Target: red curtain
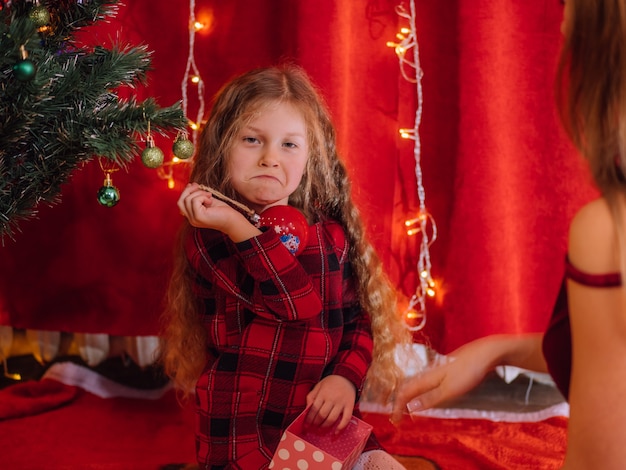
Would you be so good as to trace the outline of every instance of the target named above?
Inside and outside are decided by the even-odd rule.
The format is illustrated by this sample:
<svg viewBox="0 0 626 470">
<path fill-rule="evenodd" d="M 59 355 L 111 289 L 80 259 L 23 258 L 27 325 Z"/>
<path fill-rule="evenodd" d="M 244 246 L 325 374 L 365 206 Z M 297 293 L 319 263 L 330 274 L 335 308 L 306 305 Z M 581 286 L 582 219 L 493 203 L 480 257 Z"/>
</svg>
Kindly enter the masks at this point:
<svg viewBox="0 0 626 470">
<path fill-rule="evenodd" d="M 417 337 L 444 353 L 474 338 L 497 332 L 539 331 L 544 328 L 561 279 L 568 223 L 575 210 L 595 195 L 585 168 L 561 132 L 554 108 L 553 79 L 561 37 L 559 29 L 563 8 L 559 1 L 507 2 L 492 0 L 450 0 L 445 3 L 415 0 L 417 37 L 423 77 L 423 113 L 420 126 L 421 160 L 427 208 L 437 224 L 438 238 L 431 246 L 432 273 L 439 285 L 437 296 L 428 303 L 427 328 Z M 394 11 L 399 1 L 336 2 L 331 0 L 233 0 L 228 2 L 196 0 L 196 16 L 210 27 L 196 35 L 195 58 L 205 83 L 207 101 L 228 78 L 250 68 L 288 60 L 302 64 L 325 94 L 337 127 L 340 149 L 352 174 L 355 198 L 391 278 L 403 295 L 410 297 L 416 289 L 418 238 L 407 236 L 402 223 L 418 210 L 413 142 L 399 139 L 398 128 L 413 127 L 417 102 L 416 86 L 401 77 L 397 57 L 386 45 L 406 23 Z M 131 335 L 155 335 L 170 267 L 175 234 L 182 221 L 174 202 L 186 177 L 184 170 L 176 169 L 177 188 L 173 189 L 139 161 L 113 174 L 113 183 L 120 189 L 121 201 L 114 209 L 99 206 L 95 196 L 105 177 L 95 160 L 79 171 L 64 188 L 61 205 L 40 208 L 38 219 L 21 223 L 22 232 L 0 248 L 0 323 L 22 328 Z M 181 84 L 188 55 L 188 3 L 159 0 L 135 0 L 122 7 L 115 20 L 88 31 L 87 40 L 107 44 L 113 36 L 132 44 L 145 43 L 154 53 L 148 88 L 139 89 L 139 97 L 153 96 L 165 107 L 181 99 Z M 198 108 L 193 85 L 189 88 L 189 117 L 194 119 Z M 162 139 L 156 143 L 168 153 L 172 140 Z"/>
</svg>

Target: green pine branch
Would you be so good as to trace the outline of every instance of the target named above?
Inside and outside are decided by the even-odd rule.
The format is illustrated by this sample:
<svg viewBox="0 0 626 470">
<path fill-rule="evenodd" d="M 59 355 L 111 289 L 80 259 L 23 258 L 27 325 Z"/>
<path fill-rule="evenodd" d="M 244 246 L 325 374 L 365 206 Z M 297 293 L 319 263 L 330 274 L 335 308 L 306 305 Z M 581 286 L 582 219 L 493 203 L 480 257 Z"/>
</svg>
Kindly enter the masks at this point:
<svg viewBox="0 0 626 470">
<path fill-rule="evenodd" d="M 122 88 L 131 90 L 146 83 L 152 56 L 145 46 L 85 47 L 74 38 L 78 31 L 115 14 L 118 1 L 86 0 L 80 3 L 75 0 L 41 1 L 51 14 L 48 28 L 39 29 L 29 16 L 33 2 L 14 0 L 0 9 L 0 240 L 7 236 L 14 238 L 19 221 L 36 216 L 38 204 L 58 204 L 61 187 L 82 164 L 95 157 L 104 157 L 123 167 L 140 154 L 148 131 L 162 134 L 185 129 L 187 122 L 179 103 L 162 109 L 152 97 L 139 103 L 134 96 L 121 100 L 117 92 Z M 14 67 L 25 58 L 37 67 L 33 77 L 25 79 L 15 72 Z"/>
</svg>

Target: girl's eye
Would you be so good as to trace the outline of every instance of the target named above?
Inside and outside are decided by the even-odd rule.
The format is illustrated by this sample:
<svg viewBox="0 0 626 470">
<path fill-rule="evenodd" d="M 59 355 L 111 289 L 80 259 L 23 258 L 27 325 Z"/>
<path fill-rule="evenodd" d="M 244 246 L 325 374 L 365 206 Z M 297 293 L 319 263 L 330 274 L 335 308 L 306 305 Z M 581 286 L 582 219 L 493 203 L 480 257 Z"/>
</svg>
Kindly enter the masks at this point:
<svg viewBox="0 0 626 470">
<path fill-rule="evenodd" d="M 287 142 L 282 145 L 284 145 L 289 148 L 297 148 L 297 144 L 291 142 Z"/>
<path fill-rule="evenodd" d="M 244 142 L 249 143 L 255 143 L 259 141 L 256 138 L 252 137 L 244 137 L 243 140 Z"/>
</svg>

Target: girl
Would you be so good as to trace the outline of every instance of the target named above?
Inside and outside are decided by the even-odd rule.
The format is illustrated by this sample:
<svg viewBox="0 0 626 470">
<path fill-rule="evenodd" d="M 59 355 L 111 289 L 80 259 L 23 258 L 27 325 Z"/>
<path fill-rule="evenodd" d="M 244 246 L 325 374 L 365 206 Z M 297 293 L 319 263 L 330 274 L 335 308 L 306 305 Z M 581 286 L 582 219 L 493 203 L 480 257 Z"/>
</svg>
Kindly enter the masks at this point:
<svg viewBox="0 0 626 470">
<path fill-rule="evenodd" d="M 408 382 L 399 392 L 394 406 L 393 419 L 399 420 L 408 401 L 411 409 L 423 409 L 465 392 L 480 382 L 487 372 L 500 364 L 508 364 L 540 371 L 549 371 L 570 405 L 567 449 L 563 469 L 623 469 L 626 461 L 626 407 L 623 401 L 626 394 L 626 292 L 623 281 L 626 270 L 626 28 L 626 0 L 566 0 L 562 30 L 565 39 L 556 83 L 564 91 L 558 93 L 562 121 L 572 140 L 587 161 L 595 182 L 602 196 L 579 209 L 570 226 L 564 281 L 546 334 L 493 335 L 470 342 L 451 354 L 455 359 Z"/>
<path fill-rule="evenodd" d="M 196 437 L 197 460 L 204 469 L 240 468 L 246 470 L 267 468 L 284 429 L 310 404 L 307 421 L 310 426 L 332 427 L 339 433 L 348 425 L 362 391 L 369 365 L 368 389 L 385 401 L 402 376 L 393 358 L 396 344 L 408 344 L 408 333 L 396 311 L 394 295 L 372 246 L 367 242 L 359 216 L 351 199 L 349 178 L 337 154 L 334 129 L 322 99 L 304 72 L 293 65 L 254 70 L 235 78 L 219 92 L 203 133 L 189 183 L 177 203 L 189 223 L 184 228 L 168 296 L 163 351 L 164 368 L 176 385 L 186 393 L 195 392 L 197 408 Z M 290 205 L 301 211 L 310 225 L 303 252 L 295 256 L 283 245 L 274 230 L 260 230 L 239 211 L 198 186 L 203 184 L 259 214 L 271 206 Z M 381 450 L 372 436 L 357 468 L 404 468 Z"/>
</svg>

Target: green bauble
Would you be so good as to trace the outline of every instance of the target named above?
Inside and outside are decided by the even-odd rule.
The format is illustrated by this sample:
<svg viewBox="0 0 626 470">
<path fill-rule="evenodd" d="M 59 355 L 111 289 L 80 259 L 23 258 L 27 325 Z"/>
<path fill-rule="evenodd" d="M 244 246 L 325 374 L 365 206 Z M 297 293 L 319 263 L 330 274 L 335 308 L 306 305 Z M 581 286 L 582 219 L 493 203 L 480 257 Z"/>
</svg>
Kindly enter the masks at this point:
<svg viewBox="0 0 626 470">
<path fill-rule="evenodd" d="M 180 138 L 175 141 L 172 149 L 175 156 L 180 159 L 187 159 L 193 156 L 195 148 L 193 142 L 189 140 L 184 138 Z"/>
<path fill-rule="evenodd" d="M 42 27 L 46 25 L 50 22 L 50 13 L 43 5 L 33 6 L 29 13 L 30 20 L 31 19 L 36 27 Z"/>
<path fill-rule="evenodd" d="M 33 62 L 28 59 L 24 59 L 13 65 L 13 72 L 16 78 L 20 81 L 29 81 L 34 77 L 36 72 L 36 68 Z"/>
<path fill-rule="evenodd" d="M 98 202 L 102 205 L 106 207 L 113 207 L 119 202 L 120 198 L 120 194 L 118 189 L 113 186 L 105 185 L 100 188 L 97 195 Z"/>
<path fill-rule="evenodd" d="M 164 161 L 164 155 L 160 148 L 156 147 L 147 147 L 142 153 L 141 158 L 144 165 L 149 168 L 155 169 L 162 165 Z"/>
</svg>

